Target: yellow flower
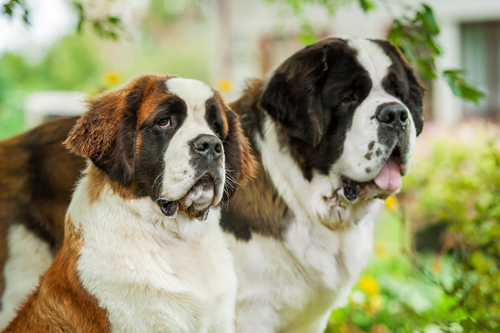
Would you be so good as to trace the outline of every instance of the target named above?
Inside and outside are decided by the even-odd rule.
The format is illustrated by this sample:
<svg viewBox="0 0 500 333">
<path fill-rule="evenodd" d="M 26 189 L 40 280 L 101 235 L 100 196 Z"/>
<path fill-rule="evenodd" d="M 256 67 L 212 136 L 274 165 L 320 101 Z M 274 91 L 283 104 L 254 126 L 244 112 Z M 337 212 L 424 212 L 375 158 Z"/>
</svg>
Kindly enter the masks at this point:
<svg viewBox="0 0 500 333">
<path fill-rule="evenodd" d="M 433 262 L 432 265 L 431 269 L 432 273 L 436 274 L 440 272 L 442 267 L 441 264 L 440 260 L 436 258 Z"/>
<path fill-rule="evenodd" d="M 383 244 L 378 242 L 378 243 L 375 244 L 375 251 L 378 257 L 382 259 L 387 257 L 387 252 L 384 245 Z"/>
<path fill-rule="evenodd" d="M 232 90 L 232 84 L 230 80 L 225 78 L 222 78 L 218 80 L 217 85 L 218 89 L 223 92 L 228 92 Z"/>
<path fill-rule="evenodd" d="M 364 308 L 365 313 L 370 316 L 371 316 L 379 312 L 383 307 L 383 298 L 379 295 L 375 295 L 368 301 Z"/>
<path fill-rule="evenodd" d="M 121 76 L 118 72 L 114 71 L 109 71 L 105 73 L 104 78 L 104 84 L 107 86 L 112 86 L 120 82 L 121 80 Z"/>
<path fill-rule="evenodd" d="M 380 288 L 377 282 L 371 277 L 367 276 L 363 276 L 360 281 L 359 284 L 359 288 L 367 294 L 370 295 L 374 295 L 379 293 L 380 289 Z"/>
<path fill-rule="evenodd" d="M 391 196 L 387 198 L 385 202 L 385 206 L 388 210 L 393 211 L 397 211 L 398 207 L 398 200 L 395 196 Z"/>
</svg>

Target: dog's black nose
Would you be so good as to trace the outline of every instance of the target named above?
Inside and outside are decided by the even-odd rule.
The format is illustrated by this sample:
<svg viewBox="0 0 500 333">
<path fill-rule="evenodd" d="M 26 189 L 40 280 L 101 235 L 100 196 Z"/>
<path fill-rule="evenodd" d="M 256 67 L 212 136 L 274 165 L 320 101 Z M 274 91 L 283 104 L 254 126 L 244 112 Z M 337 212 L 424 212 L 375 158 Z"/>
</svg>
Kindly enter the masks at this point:
<svg viewBox="0 0 500 333">
<path fill-rule="evenodd" d="M 220 140 L 216 136 L 212 135 L 200 135 L 193 141 L 192 146 L 195 152 L 205 157 L 213 160 L 217 160 L 222 154 L 223 148 Z"/>
<path fill-rule="evenodd" d="M 387 103 L 389 104 L 384 104 L 379 107 L 376 116 L 377 120 L 383 125 L 395 129 L 405 129 L 408 124 L 408 112 L 406 108 L 402 105 L 398 103 Z"/>
</svg>

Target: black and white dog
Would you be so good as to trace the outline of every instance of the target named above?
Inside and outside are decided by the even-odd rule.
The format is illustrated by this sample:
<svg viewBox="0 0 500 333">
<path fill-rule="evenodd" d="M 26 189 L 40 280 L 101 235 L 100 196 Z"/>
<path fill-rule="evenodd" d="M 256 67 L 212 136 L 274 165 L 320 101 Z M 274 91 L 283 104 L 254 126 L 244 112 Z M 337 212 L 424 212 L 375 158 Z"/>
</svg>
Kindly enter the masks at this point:
<svg viewBox="0 0 500 333">
<path fill-rule="evenodd" d="M 422 103 L 424 89 L 397 49 L 387 41 L 350 38 L 346 39 L 329 38 L 307 47 L 293 55 L 276 70 L 270 79 L 251 81 L 244 95 L 231 106 L 241 116 L 243 128 L 261 165 L 258 175 L 239 190 L 222 216 L 222 226 L 226 232 L 234 256 L 239 285 L 237 300 L 237 332 L 323 332 L 332 309 L 343 302 L 372 252 L 374 216 L 383 199 L 399 190 L 403 176 L 409 172 L 416 139 L 423 126 Z"/>
</svg>

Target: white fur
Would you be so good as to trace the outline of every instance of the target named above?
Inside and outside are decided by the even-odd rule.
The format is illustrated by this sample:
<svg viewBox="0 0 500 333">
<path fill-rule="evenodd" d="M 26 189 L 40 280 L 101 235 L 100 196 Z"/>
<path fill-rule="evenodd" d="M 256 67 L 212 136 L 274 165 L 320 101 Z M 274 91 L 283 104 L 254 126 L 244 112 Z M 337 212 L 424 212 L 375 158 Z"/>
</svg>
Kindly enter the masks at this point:
<svg viewBox="0 0 500 333">
<path fill-rule="evenodd" d="M 232 258 L 218 224 L 220 213 L 219 209 L 213 209 L 205 222 L 190 220 L 181 214 L 178 218 L 168 218 L 162 215 L 157 205 L 148 198 L 126 200 L 114 195 L 109 187 L 102 191 L 98 202 L 89 202 L 88 195 L 90 181 L 85 176 L 77 187 L 68 211 L 68 217 L 78 229 L 82 230 L 83 244 L 78 262 L 78 274 L 84 288 L 97 299 L 100 305 L 107 311 L 113 332 L 234 332 L 234 302 L 236 290 L 236 278 L 233 268 Z"/>
<path fill-rule="evenodd" d="M 9 258 L 6 263 L 4 268 L 5 280 L 5 292 L 2 298 L 2 306 L 3 310 L 0 314 L 0 329 L 2 329 L 11 321 L 15 314 L 15 310 L 26 298 L 28 291 L 35 289 L 39 281 L 39 277 L 50 265 L 53 259 L 50 249 L 49 244 L 38 237 L 21 224 L 15 224 L 10 227 L 8 232 L 9 248 Z"/>
<path fill-rule="evenodd" d="M 255 138 L 262 156 L 263 166 L 270 176 L 278 192 L 295 215 L 294 220 L 290 222 L 283 241 L 253 233 L 250 242 L 238 241 L 231 234 L 227 235 L 235 260 L 235 266 L 239 282 L 239 289 L 237 297 L 237 332 L 323 332 L 331 310 L 343 301 L 365 265 L 372 250 L 373 226 L 373 217 L 379 206 L 381 199 L 355 205 L 343 201 L 344 210 L 332 193 L 340 185 L 337 178 L 315 174 L 311 182 L 306 181 L 300 170 L 287 151 L 282 151 L 279 145 L 273 121 L 266 116 L 263 141 L 257 134 Z"/>
<path fill-rule="evenodd" d="M 336 166 L 336 172 L 360 182 L 364 182 L 374 179 L 391 153 L 386 146 L 378 142 L 377 133 L 379 123 L 374 116 L 378 106 L 385 103 L 397 102 L 407 109 L 409 126 L 406 132 L 409 143 L 408 155 L 404 158 L 408 161 L 402 171 L 404 175 L 408 173 L 411 165 L 411 160 L 416 142 L 416 129 L 410 111 L 400 100 L 386 92 L 382 86 L 382 82 L 392 61 L 376 43 L 365 39 L 352 38 L 348 40 L 348 45 L 357 51 L 357 60 L 368 72 L 373 85 L 369 94 L 358 107 L 355 112 L 350 130 L 346 134 L 343 153 Z M 373 152 L 380 148 L 383 153 L 379 156 L 372 154 L 370 161 L 364 157 L 368 152 L 368 146 L 371 141 L 375 141 Z M 366 172 L 368 167 L 371 172 Z"/>
<path fill-rule="evenodd" d="M 166 84 L 168 91 L 182 98 L 187 105 L 189 109 L 198 109 L 204 108 L 204 104 L 206 100 L 214 96 L 212 89 L 207 85 L 201 81 L 193 79 L 181 78 L 178 77 L 176 78 L 167 79 Z"/>
<path fill-rule="evenodd" d="M 180 129 L 178 129 L 171 141 L 165 154 L 164 159 L 166 167 L 163 180 L 164 197 L 170 200 L 176 200 L 181 198 L 196 181 L 196 172 L 189 163 L 190 157 L 190 148 L 187 143 L 202 134 L 215 135 L 207 123 L 205 117 L 206 112 L 205 105 L 206 100 L 214 96 L 213 91 L 201 81 L 181 78 L 173 78 L 166 81 L 167 90 L 183 99 L 187 107 L 187 116 Z M 224 174 L 224 154 L 218 161 L 223 176 Z M 213 200 L 219 202 L 222 195 L 222 184 L 217 192 L 219 196 Z"/>
</svg>

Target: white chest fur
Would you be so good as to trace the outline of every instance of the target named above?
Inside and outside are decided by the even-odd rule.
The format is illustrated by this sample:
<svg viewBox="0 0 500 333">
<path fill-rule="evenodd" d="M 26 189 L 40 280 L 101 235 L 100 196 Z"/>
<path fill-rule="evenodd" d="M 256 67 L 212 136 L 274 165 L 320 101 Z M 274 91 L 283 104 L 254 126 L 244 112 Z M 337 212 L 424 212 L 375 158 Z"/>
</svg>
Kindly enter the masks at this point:
<svg viewBox="0 0 500 333">
<path fill-rule="evenodd" d="M 236 280 L 232 259 L 225 240 L 218 226 L 220 211 L 214 209 L 205 222 L 183 219 L 168 219 L 161 215 L 155 204 L 150 199 L 124 200 L 110 193 L 101 194 L 99 202 L 91 203 L 86 200 L 83 189 L 84 184 L 79 184 L 68 213 L 77 228 L 81 228 L 84 243 L 78 262 L 78 274 L 85 289 L 97 299 L 100 306 L 106 309 L 113 332 L 234 332 L 234 301 L 236 290 Z M 198 224 L 186 227 L 185 223 Z M 204 232 L 195 232 L 201 228 Z"/>
<path fill-rule="evenodd" d="M 238 278 L 239 290 L 237 298 L 237 312 L 238 332 L 314 332 L 323 332 L 331 310 L 345 301 L 350 290 L 364 267 L 372 251 L 373 235 L 373 223 L 372 216 L 368 216 L 357 224 L 343 230 L 333 231 L 321 225 L 316 225 L 305 219 L 298 219 L 292 222 L 283 241 L 253 233 L 251 241 L 238 241 L 231 235 L 227 235 L 235 261 L 235 267 Z"/>
<path fill-rule="evenodd" d="M 254 233 L 248 242 L 237 240 L 233 235 L 227 234 L 234 257 L 239 287 L 237 302 L 237 311 L 238 333 L 255 332 L 268 333 L 275 332 L 300 333 L 323 332 L 331 310 L 346 300 L 347 295 L 364 267 L 372 251 L 374 222 L 373 218 L 382 200 L 376 200 L 355 204 L 343 203 L 333 194 L 340 185 L 336 169 L 332 168 L 330 175 L 315 174 L 311 182 L 306 179 L 289 153 L 279 145 L 274 123 L 267 117 L 264 126 L 264 137 L 256 135 L 255 140 L 262 158 L 263 167 L 268 173 L 276 190 L 293 212 L 293 220 L 287 222 L 286 232 L 278 239 Z"/>
</svg>

